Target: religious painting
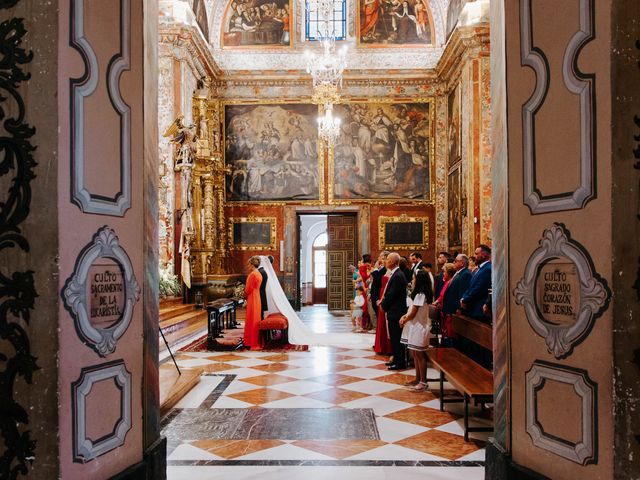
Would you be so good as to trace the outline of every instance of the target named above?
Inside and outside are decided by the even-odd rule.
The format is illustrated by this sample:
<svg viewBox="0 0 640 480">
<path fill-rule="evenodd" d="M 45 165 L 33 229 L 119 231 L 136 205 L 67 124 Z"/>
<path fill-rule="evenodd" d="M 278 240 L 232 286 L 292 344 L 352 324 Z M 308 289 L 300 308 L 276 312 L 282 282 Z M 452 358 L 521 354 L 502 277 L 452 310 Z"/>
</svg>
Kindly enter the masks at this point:
<svg viewBox="0 0 640 480">
<path fill-rule="evenodd" d="M 453 166 L 461 158 L 461 98 L 460 85 L 458 84 L 450 93 L 448 97 L 448 163 L 449 167 Z"/>
<path fill-rule="evenodd" d="M 350 203 L 360 201 L 377 201 L 383 203 L 394 203 L 400 201 L 429 201 L 431 197 L 431 161 L 432 157 L 433 111 L 430 103 L 349 103 L 334 106 L 334 114 L 341 119 L 341 131 L 334 145 L 329 177 L 330 181 L 329 197 L 331 203 Z"/>
<path fill-rule="evenodd" d="M 430 8 L 427 0 L 358 0 L 358 40 L 361 45 L 384 47 L 404 45 L 425 45 L 433 43 L 433 32 Z"/>
<path fill-rule="evenodd" d="M 229 219 L 229 236 L 231 249 L 236 250 L 276 250 L 276 217 L 266 217 L 262 218 L 254 217 L 241 217 L 235 218 L 233 217 Z"/>
<path fill-rule="evenodd" d="M 379 245 L 381 249 L 424 249 L 428 248 L 428 217 L 408 217 L 404 215 L 397 217 L 389 217 L 383 216 L 379 217 Z"/>
<path fill-rule="evenodd" d="M 318 107 L 310 104 L 233 105 L 229 104 L 225 106 L 225 162 L 230 171 L 227 175 L 226 190 L 226 198 L 228 202 L 307 202 L 320 200 L 322 177 L 317 148 L 317 125 Z"/>
<path fill-rule="evenodd" d="M 458 166 L 450 172 L 448 178 L 448 186 L 447 190 L 448 198 L 448 240 L 449 248 L 462 246 L 462 210 L 461 179 L 461 167 Z"/>
<path fill-rule="evenodd" d="M 290 0 L 232 0 L 226 10 L 223 23 L 224 27 L 222 42 L 223 47 L 262 47 L 291 46 L 290 19 L 291 5 Z"/>
</svg>

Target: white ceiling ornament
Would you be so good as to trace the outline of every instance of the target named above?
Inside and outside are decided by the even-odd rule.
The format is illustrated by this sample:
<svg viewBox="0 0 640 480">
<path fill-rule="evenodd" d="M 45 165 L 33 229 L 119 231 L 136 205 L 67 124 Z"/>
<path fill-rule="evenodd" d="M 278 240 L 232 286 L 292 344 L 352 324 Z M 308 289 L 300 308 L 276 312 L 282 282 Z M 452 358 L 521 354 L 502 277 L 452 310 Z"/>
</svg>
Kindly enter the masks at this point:
<svg viewBox="0 0 640 480">
<path fill-rule="evenodd" d="M 292 32 L 294 47 L 283 49 L 282 47 L 244 50 L 235 47 L 231 49 L 223 49 L 221 43 L 225 13 L 230 2 L 226 0 L 216 2 L 211 13 L 210 30 L 213 56 L 219 67 L 229 75 L 250 71 L 273 70 L 293 70 L 306 71 L 304 51 L 310 48 L 309 42 L 303 42 L 305 24 L 304 20 L 305 0 L 293 0 L 293 12 L 296 31 Z M 405 47 L 400 49 L 396 47 L 383 48 L 357 48 L 355 36 L 356 30 L 355 0 L 347 0 L 349 18 L 347 27 L 348 39 L 342 43 L 347 45 L 349 50 L 347 60 L 350 71 L 400 69 L 410 70 L 415 69 L 426 70 L 435 68 L 443 52 L 445 39 L 444 33 L 448 0 L 429 0 L 432 13 L 436 40 L 436 46 Z"/>
</svg>

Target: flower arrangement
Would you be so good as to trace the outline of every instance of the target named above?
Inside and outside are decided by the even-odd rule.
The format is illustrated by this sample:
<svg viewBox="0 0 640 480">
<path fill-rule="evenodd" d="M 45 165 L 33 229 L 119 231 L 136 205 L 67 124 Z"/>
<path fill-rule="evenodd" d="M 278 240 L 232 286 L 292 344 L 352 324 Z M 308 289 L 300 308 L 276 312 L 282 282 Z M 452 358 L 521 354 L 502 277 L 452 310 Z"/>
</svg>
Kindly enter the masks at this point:
<svg viewBox="0 0 640 480">
<path fill-rule="evenodd" d="M 174 296 L 179 296 L 181 293 L 181 285 L 177 275 L 172 274 L 168 268 L 159 268 L 159 293 L 161 297 Z"/>
</svg>

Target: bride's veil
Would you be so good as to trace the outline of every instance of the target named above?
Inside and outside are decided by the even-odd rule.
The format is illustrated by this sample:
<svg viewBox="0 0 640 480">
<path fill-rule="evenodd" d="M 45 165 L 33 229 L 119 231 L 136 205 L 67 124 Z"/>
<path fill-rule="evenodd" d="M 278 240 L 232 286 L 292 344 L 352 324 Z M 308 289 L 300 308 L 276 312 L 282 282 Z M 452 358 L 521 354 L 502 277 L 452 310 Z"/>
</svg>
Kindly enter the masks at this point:
<svg viewBox="0 0 640 480">
<path fill-rule="evenodd" d="M 288 333 L 289 343 L 296 345 L 314 345 L 343 346 L 357 348 L 367 348 L 372 346 L 371 338 L 367 335 L 347 334 L 321 334 L 315 333 L 304 324 L 298 316 L 287 298 L 278 280 L 278 277 L 268 257 L 264 256 L 260 256 L 260 265 L 265 271 L 267 275 L 266 293 L 268 310 L 265 314 L 280 313 L 287 318 L 289 326 Z"/>
</svg>

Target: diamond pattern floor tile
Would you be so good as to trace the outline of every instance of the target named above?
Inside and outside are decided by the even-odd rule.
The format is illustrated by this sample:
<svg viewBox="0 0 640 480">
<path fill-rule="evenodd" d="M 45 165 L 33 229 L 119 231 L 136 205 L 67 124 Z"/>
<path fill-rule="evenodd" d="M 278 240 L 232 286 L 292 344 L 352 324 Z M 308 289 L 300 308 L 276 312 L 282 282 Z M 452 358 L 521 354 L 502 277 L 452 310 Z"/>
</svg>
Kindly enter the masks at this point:
<svg viewBox="0 0 640 480">
<path fill-rule="evenodd" d="M 429 430 L 429 431 L 395 442 L 395 444 L 451 460 L 456 460 L 461 457 L 467 455 L 476 451 L 484 446 L 483 442 L 472 440 L 465 442 L 462 436 L 436 430 Z"/>
<path fill-rule="evenodd" d="M 414 406 L 405 410 L 397 411 L 386 416 L 393 419 L 432 428 L 447 424 L 461 417 L 460 416 L 447 412 L 441 412 L 440 410 L 428 408 L 420 406 Z"/>
<path fill-rule="evenodd" d="M 292 394 L 270 388 L 261 388 L 233 394 L 227 396 L 235 399 L 255 405 L 259 405 L 287 398 L 294 396 Z"/>
<path fill-rule="evenodd" d="M 322 441 L 302 440 L 292 443 L 296 446 L 321 453 L 336 459 L 342 459 L 348 457 L 382 446 L 386 443 L 380 440 L 340 440 Z"/>
<path fill-rule="evenodd" d="M 246 455 L 255 452 L 274 447 L 285 443 L 279 440 L 200 440 L 192 442 L 193 446 L 201 449 L 223 458 L 227 459 L 231 459 Z"/>
</svg>

